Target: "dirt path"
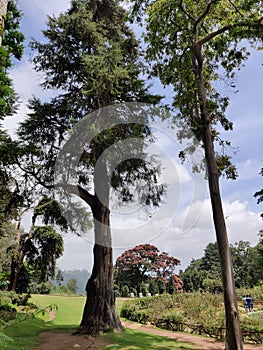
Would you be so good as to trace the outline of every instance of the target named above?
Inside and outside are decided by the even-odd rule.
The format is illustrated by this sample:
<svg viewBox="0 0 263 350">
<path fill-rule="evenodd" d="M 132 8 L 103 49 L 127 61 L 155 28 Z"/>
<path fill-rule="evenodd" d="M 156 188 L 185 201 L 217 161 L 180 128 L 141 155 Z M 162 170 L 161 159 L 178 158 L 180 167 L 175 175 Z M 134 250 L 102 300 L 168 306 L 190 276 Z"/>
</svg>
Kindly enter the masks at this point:
<svg viewBox="0 0 263 350">
<path fill-rule="evenodd" d="M 97 350 L 101 350 L 104 346 L 108 345 L 108 344 L 103 337 L 94 337 L 82 335 L 73 335 L 70 333 L 61 333 L 49 331 L 40 333 L 39 339 L 42 344 L 37 347 L 37 350 L 70 350 L 74 349 L 81 350 L 90 350 L 88 349 Z"/>
<path fill-rule="evenodd" d="M 197 350 L 224 350 L 225 348 L 223 342 L 215 341 L 214 339 L 206 337 L 184 333 L 174 332 L 163 330 L 153 326 L 147 325 L 143 325 L 138 323 L 134 323 L 127 321 L 121 321 L 124 327 L 140 331 L 167 337 L 171 339 L 174 339 L 181 342 L 186 342 L 191 344 L 195 346 Z M 244 344 L 244 350 L 262 350 L 262 346 L 260 345 Z"/>
<path fill-rule="evenodd" d="M 37 347 L 37 350 L 71 350 L 75 349 L 80 350 L 100 350 L 108 344 L 104 338 L 99 336 L 98 337 L 94 337 L 82 335 L 73 335 L 70 333 L 61 333 L 50 331 L 46 331 L 39 334 L 39 339 L 42 344 Z M 194 335 L 186 333 L 180 333 L 162 330 L 153 326 L 134 323 L 127 321 L 122 321 L 123 326 L 126 328 L 137 330 L 139 331 L 166 337 L 173 339 L 179 342 L 184 342 L 189 343 L 195 346 L 197 350 L 224 350 L 224 343 L 215 340 L 211 338 Z M 258 350 L 263 349 L 261 345 L 244 344 L 244 350 Z M 54 318 L 54 314 L 52 314 L 50 318 Z"/>
</svg>

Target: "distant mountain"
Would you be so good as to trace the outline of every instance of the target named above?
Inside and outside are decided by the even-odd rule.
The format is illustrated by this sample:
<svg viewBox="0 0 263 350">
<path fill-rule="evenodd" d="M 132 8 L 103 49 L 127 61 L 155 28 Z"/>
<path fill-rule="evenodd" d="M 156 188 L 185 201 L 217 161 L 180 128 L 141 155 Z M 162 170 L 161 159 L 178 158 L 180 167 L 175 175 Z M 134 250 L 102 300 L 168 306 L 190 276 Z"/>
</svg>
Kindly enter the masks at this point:
<svg viewBox="0 0 263 350">
<path fill-rule="evenodd" d="M 65 271 L 62 270 L 63 281 L 60 283 L 65 286 L 70 279 L 75 279 L 78 287 L 77 294 L 85 294 L 85 290 L 86 284 L 91 274 L 86 269 L 82 270 L 78 270 L 77 269 L 73 270 Z M 54 284 L 59 285 L 57 284 L 59 283 L 54 281 Z"/>
</svg>

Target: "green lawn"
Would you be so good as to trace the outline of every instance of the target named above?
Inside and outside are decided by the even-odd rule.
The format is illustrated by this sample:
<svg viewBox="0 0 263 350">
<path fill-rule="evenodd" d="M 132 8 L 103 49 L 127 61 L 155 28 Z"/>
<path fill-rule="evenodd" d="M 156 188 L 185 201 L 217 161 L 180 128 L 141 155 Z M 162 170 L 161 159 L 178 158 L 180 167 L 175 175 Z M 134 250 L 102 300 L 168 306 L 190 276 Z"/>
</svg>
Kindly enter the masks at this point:
<svg viewBox="0 0 263 350">
<path fill-rule="evenodd" d="M 105 347 L 104 349 L 111 350 L 150 350 L 148 349 L 155 350 L 175 350 L 173 349 L 182 350 L 187 350 L 196 349 L 196 348 L 186 343 L 177 342 L 173 339 L 167 339 L 167 338 L 142 332 L 139 332 L 134 330 L 126 329 L 123 334 L 112 334 L 106 335 L 106 339 L 112 344 Z"/>
<path fill-rule="evenodd" d="M 31 350 L 35 349 L 38 343 L 38 334 L 45 330 L 62 330 L 71 332 L 79 325 L 85 301 L 84 297 L 41 295 L 32 295 L 32 302 L 44 308 L 50 305 L 56 306 L 57 308 L 55 317 L 52 321 L 48 321 L 49 313 L 42 314 L 34 318 L 12 325 L 6 329 L 4 333 L 0 333 L 0 350 Z M 149 349 L 153 350 L 186 349 L 195 349 L 189 345 L 185 344 L 157 336 L 131 330 L 127 330 L 122 334 L 109 334 L 105 336 L 108 341 L 113 344 L 105 347 L 105 350 L 144 350 Z M 117 299 L 117 309 L 119 313 L 125 299 Z"/>
<path fill-rule="evenodd" d="M 71 296 L 64 296 L 42 295 L 32 295 L 32 301 L 39 306 L 46 307 L 44 306 L 52 305 L 57 306 L 56 315 L 53 321 L 49 322 L 50 326 L 53 328 L 76 328 L 80 323 L 85 301 L 85 297 Z"/>
</svg>

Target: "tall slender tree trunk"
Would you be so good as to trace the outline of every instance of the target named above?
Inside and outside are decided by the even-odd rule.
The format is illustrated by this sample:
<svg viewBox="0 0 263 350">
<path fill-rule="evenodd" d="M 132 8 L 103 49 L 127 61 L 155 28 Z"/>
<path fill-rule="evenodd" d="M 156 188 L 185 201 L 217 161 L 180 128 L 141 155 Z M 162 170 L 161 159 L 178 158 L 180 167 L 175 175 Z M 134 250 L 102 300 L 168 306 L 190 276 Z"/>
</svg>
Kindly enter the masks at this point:
<svg viewBox="0 0 263 350">
<path fill-rule="evenodd" d="M 4 28 L 4 20 L 7 12 L 7 8 L 8 0 L 0 0 L 0 47 L 2 43 L 2 39 Z"/>
<path fill-rule="evenodd" d="M 24 258 L 26 254 L 25 247 L 25 240 L 27 239 L 31 239 L 34 228 L 35 227 L 36 217 L 37 216 L 33 215 L 32 220 L 31 226 L 29 232 L 27 236 L 22 238 L 21 233 L 21 226 L 23 214 L 28 210 L 26 209 L 19 215 L 18 219 L 18 223 L 16 229 L 17 234 L 16 235 L 16 240 L 14 250 L 12 254 L 11 262 L 10 281 L 8 289 L 10 291 L 16 291 L 20 272 L 23 264 Z"/>
<path fill-rule="evenodd" d="M 94 255 L 94 263 L 91 276 L 88 281 L 86 288 L 87 297 L 80 325 L 76 333 L 87 334 L 98 334 L 102 332 L 119 331 L 123 329 L 119 318 L 116 311 L 114 286 L 113 277 L 112 244 L 111 241 L 110 218 L 109 201 L 109 184 L 103 183 L 103 189 L 99 191 L 100 195 L 103 195 L 103 204 L 96 194 L 93 201 L 92 210 L 94 221 L 94 226 L 95 242 L 93 251 Z"/>
<path fill-rule="evenodd" d="M 23 261 L 23 255 L 21 249 L 22 249 L 21 244 L 21 227 L 22 217 L 23 213 L 18 216 L 18 220 L 16 230 L 16 234 L 15 245 L 13 249 L 11 260 L 11 261 L 10 282 L 8 288 L 9 291 L 15 291 L 16 289 L 19 275 Z"/>
<path fill-rule="evenodd" d="M 219 178 L 214 149 L 213 138 L 207 106 L 206 88 L 202 71 L 202 63 L 201 48 L 196 46 L 196 50 L 194 53 L 195 69 L 198 79 L 199 87 L 200 111 L 203 129 L 203 138 L 208 175 L 209 186 L 213 217 L 217 240 L 220 260 L 223 287 L 226 321 L 226 350 L 243 350 L 242 335 L 239 318 L 233 273 L 232 260 L 228 239 L 226 226 L 221 197 L 219 183 Z"/>
</svg>

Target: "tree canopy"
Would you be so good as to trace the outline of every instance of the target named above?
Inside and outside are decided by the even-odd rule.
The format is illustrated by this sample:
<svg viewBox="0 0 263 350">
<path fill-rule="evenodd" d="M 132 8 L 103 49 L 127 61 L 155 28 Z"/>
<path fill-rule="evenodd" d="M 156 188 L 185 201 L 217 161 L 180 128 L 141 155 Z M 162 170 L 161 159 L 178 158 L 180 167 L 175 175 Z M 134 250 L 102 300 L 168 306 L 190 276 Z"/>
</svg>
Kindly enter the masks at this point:
<svg viewBox="0 0 263 350">
<path fill-rule="evenodd" d="M 7 12 L 4 25 L 3 36 L 2 45 L 0 45 L 0 152 L 1 156 L 0 161 L 0 233 L 0 237 L 2 233 L 1 226 L 3 221 L 7 221 L 10 217 L 14 216 L 17 205 L 21 204 L 22 197 L 21 199 L 17 185 L 16 180 L 13 176 L 12 172 L 8 170 L 8 165 L 13 162 L 13 149 L 12 141 L 7 132 L 2 127 L 1 122 L 5 117 L 13 115 L 16 110 L 17 104 L 17 96 L 12 83 L 9 73 L 13 65 L 13 58 L 17 59 L 21 59 L 23 51 L 23 44 L 24 36 L 19 30 L 21 15 L 14 1 L 8 1 Z"/>
<path fill-rule="evenodd" d="M 105 330 L 122 329 L 115 310 L 112 271 L 112 254 L 110 224 L 110 190 L 114 189 L 120 202 L 134 200 L 134 183 L 136 178 L 143 182 L 141 198 L 145 205 L 158 205 L 164 192 L 164 186 L 158 182 L 158 163 L 143 161 L 136 156 L 143 149 L 145 144 L 152 141 L 151 131 L 145 118 L 145 124 L 136 123 L 136 117 L 133 123 L 125 124 L 126 113 L 122 109 L 121 102 L 158 102 L 161 97 L 150 95 L 141 77 L 143 67 L 138 44 L 134 34 L 126 23 L 127 15 L 124 9 L 116 2 L 112 0 L 101 2 L 97 0 L 73 0 L 68 10 L 57 17 L 48 17 L 47 28 L 43 31 L 45 42 L 32 41 L 32 47 L 36 53 L 33 59 L 36 71 L 41 72 L 43 77 L 42 86 L 46 89 L 56 90 L 56 95 L 47 102 L 41 102 L 38 98 L 34 98 L 28 103 L 31 111 L 19 127 L 18 134 L 20 139 L 21 153 L 20 162 L 26 175 L 32 178 L 50 193 L 54 190 L 54 185 L 59 185 L 61 196 L 60 205 L 64 206 L 68 221 L 72 227 L 79 222 L 83 223 L 76 203 L 70 196 L 77 195 L 82 201 L 83 217 L 88 217 L 88 205 L 93 216 L 95 237 L 94 256 L 94 269 L 86 287 L 88 296 L 79 332 L 88 333 L 97 333 Z M 99 161 L 104 152 L 119 141 L 135 138 L 141 141 L 138 149 L 128 147 L 134 151 L 129 158 L 120 163 L 111 171 L 112 158 L 119 155 L 112 149 L 107 160 Z M 104 107 L 112 104 L 118 105 L 121 112 L 120 123 L 111 127 L 111 116 Z M 59 158 L 65 169 L 58 184 L 54 178 L 55 166 Z M 97 129 L 91 140 L 77 144 L 88 127 Z M 72 166 L 72 149 L 80 151 L 80 158 L 76 165 Z M 79 226 L 74 230 L 79 234 L 88 228 Z M 67 153 L 67 146 L 73 139 L 72 148 Z M 75 183 L 70 182 L 76 174 Z M 96 171 L 98 162 L 102 166 Z M 66 152 L 60 152 L 65 146 Z"/>
<path fill-rule="evenodd" d="M 204 250 L 204 254 L 202 258 L 193 260 L 181 275 L 183 282 L 184 290 L 189 291 L 194 291 L 203 290 L 213 292 L 218 292 L 222 290 L 221 274 L 220 269 L 220 265 L 217 242 L 213 243 L 209 243 Z M 230 245 L 233 264 L 233 268 L 236 288 L 250 288 L 261 283 L 262 279 L 262 241 L 261 237 L 262 235 L 260 232 L 259 237 L 259 243 L 252 247 L 250 242 L 240 241 Z"/>
<path fill-rule="evenodd" d="M 181 279 L 175 275 L 175 267 L 180 264 L 180 260 L 172 256 L 165 252 L 160 252 L 156 246 L 149 244 L 142 244 L 131 249 L 127 250 L 117 258 L 115 266 L 115 282 L 120 286 L 127 285 L 130 289 L 133 288 L 139 290 L 142 283 L 152 280 L 162 280 L 168 285 L 171 275 L 176 283 L 175 288 L 176 290 L 180 290 L 182 286 Z"/>
<path fill-rule="evenodd" d="M 236 171 L 231 162 L 231 158 L 225 152 L 225 146 L 230 143 L 222 140 L 219 135 L 219 124 L 225 130 L 232 129 L 232 123 L 226 118 L 226 109 L 228 105 L 228 96 L 222 96 L 214 83 L 223 77 L 232 83 L 236 70 L 241 68 L 248 55 L 247 44 L 242 46 L 244 38 L 253 47 L 262 49 L 262 33 L 263 23 L 262 8 L 257 1 L 223 1 L 215 0 L 201 1 L 180 0 L 176 1 L 166 0 L 148 1 L 134 0 L 134 13 L 139 17 L 146 8 L 146 32 L 145 37 L 147 44 L 146 54 L 151 63 L 151 75 L 159 77 L 164 85 L 172 84 L 174 91 L 173 103 L 176 115 L 174 119 L 191 128 L 204 147 L 206 164 L 215 231 L 218 243 L 224 298 L 226 318 L 226 348 L 237 349 L 243 349 L 241 332 L 233 276 L 233 270 L 225 220 L 219 183 L 219 177 L 223 172 L 227 177 L 236 178 Z M 220 155 L 215 147 L 216 140 L 223 151 Z"/>
</svg>

